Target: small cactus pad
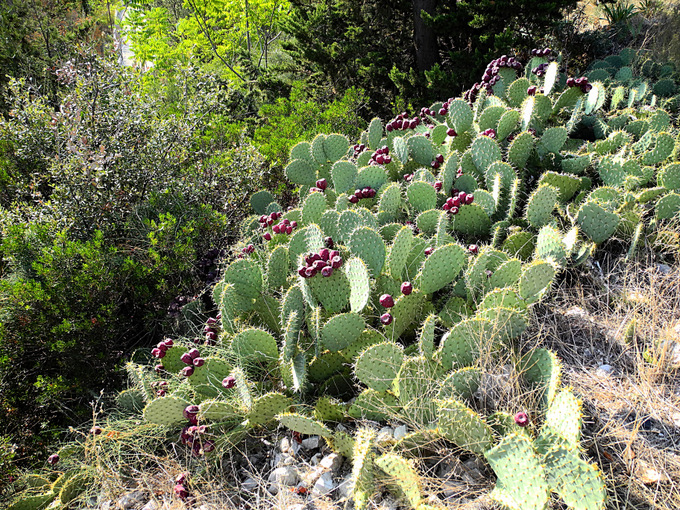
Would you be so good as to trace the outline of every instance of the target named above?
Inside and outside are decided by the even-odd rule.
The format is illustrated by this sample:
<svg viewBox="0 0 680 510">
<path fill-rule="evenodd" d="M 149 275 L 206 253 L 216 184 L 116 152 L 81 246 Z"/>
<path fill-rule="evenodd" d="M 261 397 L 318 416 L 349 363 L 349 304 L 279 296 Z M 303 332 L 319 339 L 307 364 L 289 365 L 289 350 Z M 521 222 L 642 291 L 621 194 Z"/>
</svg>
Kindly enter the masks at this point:
<svg viewBox="0 0 680 510">
<path fill-rule="evenodd" d="M 530 351 L 521 359 L 518 365 L 518 372 L 522 373 L 526 382 L 530 385 L 532 390 L 538 392 L 538 401 L 542 403 L 546 409 L 555 398 L 561 379 L 561 366 L 558 359 L 554 353 L 546 349 L 539 348 Z"/>
<path fill-rule="evenodd" d="M 231 349 L 241 363 L 252 362 L 270 362 L 276 360 L 279 356 L 277 343 L 273 336 L 266 331 L 254 328 L 250 328 L 243 331 L 234 338 L 231 344 Z"/>
<path fill-rule="evenodd" d="M 482 374 L 479 369 L 471 367 L 467 367 L 462 369 L 452 372 L 441 382 L 439 391 L 437 398 L 441 400 L 445 400 L 450 398 L 471 400 L 474 394 L 479 388 L 481 381 Z"/>
<path fill-rule="evenodd" d="M 429 294 L 437 291 L 453 281 L 460 273 L 464 265 L 466 258 L 466 252 L 461 246 L 452 243 L 437 248 L 424 262 L 421 272 L 418 277 L 418 284 L 422 292 Z"/>
<path fill-rule="evenodd" d="M 389 478 L 389 486 L 394 488 L 398 497 L 407 501 L 411 507 L 417 507 L 422 498 L 420 484 L 420 478 L 417 472 L 407 460 L 396 454 L 385 454 L 375 459 L 375 465 L 383 471 Z"/>
<path fill-rule="evenodd" d="M 168 396 L 159 398 L 150 402 L 145 408 L 143 414 L 145 421 L 161 425 L 174 426 L 184 423 L 188 420 L 183 415 L 184 409 L 190 404 L 182 399 Z"/>
<path fill-rule="evenodd" d="M 401 366 L 404 357 L 402 348 L 397 344 L 390 342 L 384 342 L 370 347 L 361 353 L 357 359 L 355 367 L 355 373 L 357 377 L 362 383 L 375 390 L 380 392 L 390 390 Z"/>
<path fill-rule="evenodd" d="M 383 266 L 385 262 L 386 248 L 381 236 L 378 232 L 368 227 L 359 227 L 351 233 L 349 240 L 349 246 L 352 253 L 364 261 L 370 273 L 374 277 L 380 275 Z"/>
<path fill-rule="evenodd" d="M 321 335 L 323 347 L 333 352 L 336 352 L 346 348 L 359 338 L 365 327 L 365 322 L 362 316 L 353 312 L 350 312 L 342 314 L 336 315 L 326 322 L 321 331 Z"/>
<path fill-rule="evenodd" d="M 271 392 L 254 399 L 248 415 L 248 420 L 251 425 L 263 425 L 274 420 L 277 415 L 283 411 L 287 410 L 292 404 L 292 400 L 282 394 Z"/>
<path fill-rule="evenodd" d="M 485 456 L 498 478 L 496 488 L 491 492 L 491 498 L 512 510 L 544 510 L 549 500 L 549 487 L 545 477 L 545 470 L 542 460 L 536 453 L 529 438 L 519 433 L 514 433 L 507 436 L 495 447 L 486 452 Z"/>
<path fill-rule="evenodd" d="M 439 402 L 439 430 L 444 437 L 462 448 L 481 455 L 493 445 L 493 430 L 484 422 L 480 416 L 455 398 L 450 398 Z"/>
<path fill-rule="evenodd" d="M 519 287 L 520 295 L 528 304 L 536 302 L 546 293 L 554 280 L 556 273 L 554 266 L 550 263 L 546 261 L 536 260 L 524 269 L 519 281 Z"/>
<path fill-rule="evenodd" d="M 277 418 L 283 426 L 298 433 L 308 435 L 318 435 L 324 437 L 332 437 L 333 433 L 330 429 L 320 422 L 308 417 L 295 413 L 285 413 L 277 415 Z"/>
<path fill-rule="evenodd" d="M 53 492 L 49 492 L 44 494 L 29 496 L 24 496 L 17 500 L 8 507 L 8 510 L 42 510 L 54 500 L 57 495 Z"/>
<path fill-rule="evenodd" d="M 578 447 L 581 435 L 582 417 L 581 408 L 581 404 L 575 395 L 569 389 L 563 389 L 551 402 L 546 413 L 544 425 L 552 432 L 557 434 L 563 439 L 567 441 L 570 447 L 574 448 Z"/>
<path fill-rule="evenodd" d="M 357 396 L 354 402 L 350 407 L 348 412 L 351 417 L 357 419 L 365 419 L 377 421 L 384 421 L 396 414 L 399 409 L 399 404 L 396 398 L 393 394 L 386 392 L 379 392 L 370 388 L 365 390 Z"/>
<path fill-rule="evenodd" d="M 345 263 L 344 268 L 345 273 L 350 285 L 350 308 L 352 312 L 360 313 L 368 303 L 370 296 L 370 281 L 369 272 L 367 267 L 363 260 L 357 257 L 354 257 Z"/>
<path fill-rule="evenodd" d="M 615 231 L 619 223 L 620 219 L 619 215 L 613 212 L 609 212 L 595 201 L 588 201 L 581 206 L 577 215 L 576 220 L 582 230 L 594 243 L 599 244 L 608 239 Z"/>
<path fill-rule="evenodd" d="M 332 313 L 340 313 L 349 303 L 351 292 L 351 285 L 345 273 L 336 270 L 329 277 L 325 277 L 318 275 L 311 279 L 307 280 L 313 296 L 318 300 L 326 311 Z"/>
</svg>

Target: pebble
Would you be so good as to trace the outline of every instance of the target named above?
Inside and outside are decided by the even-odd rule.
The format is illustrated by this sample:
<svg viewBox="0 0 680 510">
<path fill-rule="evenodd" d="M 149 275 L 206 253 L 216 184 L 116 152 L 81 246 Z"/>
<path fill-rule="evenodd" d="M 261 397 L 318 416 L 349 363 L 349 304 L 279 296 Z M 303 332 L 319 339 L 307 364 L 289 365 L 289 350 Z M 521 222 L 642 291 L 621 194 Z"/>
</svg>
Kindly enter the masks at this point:
<svg viewBox="0 0 680 510">
<path fill-rule="evenodd" d="M 293 486 L 297 484 L 299 480 L 299 476 L 297 470 L 294 466 L 285 466 L 274 469 L 270 474 L 268 480 L 270 484 L 268 491 L 275 496 L 278 492 L 281 486 Z"/>
<path fill-rule="evenodd" d="M 351 471 L 344 476 L 342 480 L 338 486 L 338 496 L 342 499 L 350 499 L 351 497 L 354 486 L 354 484 Z"/>
<path fill-rule="evenodd" d="M 259 485 L 257 481 L 253 478 L 252 477 L 248 477 L 242 482 L 241 487 L 244 490 L 248 492 L 253 492 L 257 490 Z"/>
<path fill-rule="evenodd" d="M 571 308 L 565 312 L 565 316 L 568 317 L 582 318 L 583 319 L 587 317 L 587 313 L 583 308 L 579 307 L 573 307 Z"/>
<path fill-rule="evenodd" d="M 671 415 L 671 419 L 673 422 L 675 426 L 680 428 L 680 412 L 676 412 Z"/>
<path fill-rule="evenodd" d="M 394 433 L 394 429 L 392 427 L 387 426 L 383 428 L 378 432 L 378 436 L 383 436 L 382 438 L 378 438 L 378 441 L 393 438 Z"/>
<path fill-rule="evenodd" d="M 295 456 L 298 452 L 300 448 L 300 444 L 295 441 L 291 441 L 289 438 L 285 437 L 279 442 L 279 448 L 282 453 L 288 455 Z"/>
<path fill-rule="evenodd" d="M 671 267 L 665 264 L 657 264 L 656 266 L 656 270 L 661 273 L 664 274 L 669 274 L 671 271 Z"/>
<path fill-rule="evenodd" d="M 311 457 L 310 462 L 309 460 L 311 466 L 314 467 L 318 465 L 322 459 L 322 455 L 320 453 L 316 453 Z"/>
<path fill-rule="evenodd" d="M 407 435 L 407 429 L 406 425 L 400 425 L 394 429 L 394 437 L 397 441 L 401 439 Z"/>
<path fill-rule="evenodd" d="M 602 364 L 597 370 L 597 374 L 601 376 L 604 376 L 612 374 L 613 370 L 614 370 L 612 366 L 608 364 Z"/>
<path fill-rule="evenodd" d="M 326 495 L 336 488 L 336 484 L 333 479 L 331 472 L 326 472 L 321 475 L 318 479 L 314 485 L 312 492 L 315 495 Z"/>
<path fill-rule="evenodd" d="M 311 437 L 303 439 L 301 444 L 302 448 L 309 450 L 311 450 L 319 448 L 320 442 L 320 437 L 318 436 L 311 436 Z"/>
<path fill-rule="evenodd" d="M 336 453 L 331 453 L 323 458 L 320 462 L 320 466 L 331 471 L 333 474 L 337 473 L 340 469 L 343 463 L 343 457 Z"/>
<path fill-rule="evenodd" d="M 140 505 L 147 500 L 146 492 L 137 490 L 124 495 L 117 501 L 117 507 L 123 510 L 127 510 L 136 506 Z"/>
</svg>

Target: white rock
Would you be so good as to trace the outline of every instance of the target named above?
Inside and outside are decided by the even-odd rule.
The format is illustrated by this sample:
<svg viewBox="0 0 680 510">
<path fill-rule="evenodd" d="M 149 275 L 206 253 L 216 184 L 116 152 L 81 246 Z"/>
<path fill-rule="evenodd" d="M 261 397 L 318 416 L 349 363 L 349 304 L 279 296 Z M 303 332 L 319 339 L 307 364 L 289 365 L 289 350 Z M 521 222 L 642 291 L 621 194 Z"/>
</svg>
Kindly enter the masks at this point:
<svg viewBox="0 0 680 510">
<path fill-rule="evenodd" d="M 159 503 L 154 499 L 150 499 L 142 509 L 143 510 L 156 510 L 160 507 Z M 201 508 L 200 506 L 198 510 L 201 510 L 202 506 Z"/>
<path fill-rule="evenodd" d="M 587 317 L 587 313 L 583 308 L 575 306 L 571 308 L 565 312 L 565 316 L 568 317 L 582 318 L 583 319 Z"/>
<path fill-rule="evenodd" d="M 664 274 L 669 274 L 671 271 L 671 267 L 665 264 L 657 264 L 656 266 L 656 270 L 661 273 Z"/>
<path fill-rule="evenodd" d="M 394 436 L 395 440 L 399 440 L 401 439 L 407 435 L 407 429 L 406 425 L 400 425 L 394 429 Z"/>
<path fill-rule="evenodd" d="M 338 496 L 342 499 L 350 499 L 351 497 L 354 486 L 354 482 L 352 476 L 352 472 L 346 474 L 340 483 L 338 487 Z"/>
<path fill-rule="evenodd" d="M 460 478 L 465 471 L 461 461 L 455 457 L 451 457 L 439 463 L 436 469 L 436 473 L 437 477 L 444 479 L 456 478 Z"/>
<path fill-rule="evenodd" d="M 680 323 L 673 328 L 673 329 L 676 334 L 676 335 L 680 336 Z"/>
<path fill-rule="evenodd" d="M 303 439 L 301 445 L 304 449 L 311 450 L 319 448 L 320 441 L 320 437 L 318 436 L 312 436 L 308 438 Z"/>
<path fill-rule="evenodd" d="M 279 448 L 282 454 L 286 455 L 295 456 L 300 449 L 300 444 L 296 441 L 292 441 L 285 437 L 279 442 Z"/>
<path fill-rule="evenodd" d="M 388 439 L 392 439 L 394 434 L 394 429 L 393 431 L 392 427 L 386 426 L 387 427 L 383 427 L 378 433 L 378 437 L 377 440 L 379 441 L 383 441 Z"/>
<path fill-rule="evenodd" d="M 297 470 L 294 466 L 285 466 L 274 469 L 270 474 L 268 480 L 271 483 L 267 490 L 272 494 L 277 494 L 281 486 L 293 486 L 297 484 L 299 480 L 299 476 Z"/>
<path fill-rule="evenodd" d="M 597 370 L 597 374 L 601 376 L 604 376 L 612 374 L 614 369 L 611 365 L 607 364 L 602 364 Z"/>
<path fill-rule="evenodd" d="M 117 505 L 120 509 L 127 510 L 136 506 L 140 506 L 143 502 L 147 501 L 147 497 L 145 492 L 141 491 L 134 491 L 124 495 L 118 500 Z"/>
<path fill-rule="evenodd" d="M 326 495 L 330 493 L 334 488 L 335 490 L 336 485 L 330 472 L 326 472 L 321 475 L 318 479 L 314 485 L 312 492 L 315 495 Z"/>
<path fill-rule="evenodd" d="M 345 426 L 340 423 L 338 423 L 335 428 L 336 431 L 341 432 L 348 432 L 348 430 Z"/>
<path fill-rule="evenodd" d="M 103 502 L 102 502 L 99 507 L 99 510 L 110 510 L 113 504 L 113 501 L 111 500 L 107 500 Z"/>
<path fill-rule="evenodd" d="M 258 482 L 253 478 L 252 477 L 248 477 L 242 482 L 241 487 L 244 490 L 248 492 L 253 492 L 257 490 L 259 486 Z"/>
<path fill-rule="evenodd" d="M 322 459 L 322 455 L 319 453 L 315 453 L 311 458 L 309 462 L 310 462 L 310 465 L 314 467 L 318 465 Z"/>
<path fill-rule="evenodd" d="M 320 462 L 320 466 L 331 471 L 333 473 L 337 473 L 341 467 L 343 462 L 343 457 L 336 453 L 331 453 L 323 458 Z"/>
<path fill-rule="evenodd" d="M 676 427 L 680 427 L 680 412 L 676 412 L 671 415 L 671 419 L 675 425 Z"/>
</svg>

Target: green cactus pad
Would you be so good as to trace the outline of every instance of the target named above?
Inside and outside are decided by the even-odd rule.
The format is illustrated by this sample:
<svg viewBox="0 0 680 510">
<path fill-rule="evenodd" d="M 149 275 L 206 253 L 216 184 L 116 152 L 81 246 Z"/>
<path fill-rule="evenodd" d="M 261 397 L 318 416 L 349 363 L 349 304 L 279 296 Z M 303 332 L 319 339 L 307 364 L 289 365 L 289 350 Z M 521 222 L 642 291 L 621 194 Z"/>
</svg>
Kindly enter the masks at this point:
<svg viewBox="0 0 680 510">
<path fill-rule="evenodd" d="M 193 375 L 189 378 L 189 382 L 196 390 L 205 395 L 211 397 L 215 397 L 218 393 L 217 388 L 220 388 L 222 380 L 230 374 L 232 370 L 232 366 L 224 360 L 217 357 L 206 357 L 203 366 L 195 368 Z"/>
<path fill-rule="evenodd" d="M 416 211 L 421 212 L 435 208 L 437 203 L 437 194 L 433 186 L 427 182 L 419 181 L 415 181 L 408 186 L 406 194 L 409 203 Z"/>
<path fill-rule="evenodd" d="M 389 487 L 393 487 L 398 498 L 407 501 L 411 507 L 417 507 L 422 499 L 420 484 L 420 478 L 417 472 L 409 462 L 401 456 L 394 454 L 385 454 L 375 459 L 375 465 L 383 471 L 389 478 Z"/>
<path fill-rule="evenodd" d="M 464 235 L 477 237 L 480 236 L 485 236 L 489 234 L 491 227 L 491 220 L 485 211 L 480 205 L 474 203 L 460 208 L 460 210 L 457 215 L 453 216 L 451 223 L 451 228 L 454 232 L 458 232 Z"/>
<path fill-rule="evenodd" d="M 673 136 L 665 132 L 657 134 L 653 149 L 650 150 L 644 153 L 640 159 L 640 163 L 644 165 L 655 165 L 663 162 L 673 153 L 675 146 L 675 140 Z"/>
<path fill-rule="evenodd" d="M 543 134 L 539 142 L 539 147 L 547 152 L 558 153 L 562 148 L 568 137 L 567 130 L 563 127 L 559 126 L 546 129 Z"/>
<path fill-rule="evenodd" d="M 374 278 L 380 275 L 383 266 L 385 262 L 386 248 L 381 236 L 378 232 L 368 227 L 359 227 L 352 232 L 349 241 L 349 246 L 352 253 L 364 261 L 370 273 Z"/>
<path fill-rule="evenodd" d="M 340 422 L 344 420 L 346 416 L 346 405 L 328 396 L 323 396 L 317 400 L 314 410 L 314 417 L 321 422 L 325 421 Z"/>
<path fill-rule="evenodd" d="M 187 350 L 187 349 L 178 345 L 175 345 L 167 350 L 164 357 L 160 361 L 164 368 L 167 372 L 175 374 L 183 368 L 187 365 L 181 361 L 181 357 Z"/>
<path fill-rule="evenodd" d="M 28 496 L 24 496 L 17 500 L 8 507 L 8 510 L 42 510 L 54 500 L 57 494 L 53 492 L 49 492 L 44 494 Z"/>
<path fill-rule="evenodd" d="M 323 148 L 328 160 L 332 162 L 336 162 L 348 153 L 349 145 L 349 140 L 343 135 L 334 133 L 329 135 L 324 139 Z"/>
<path fill-rule="evenodd" d="M 436 398 L 440 400 L 455 399 L 462 399 L 471 401 L 475 392 L 480 388 L 482 373 L 478 368 L 466 367 L 450 373 L 440 384 L 440 388 Z"/>
<path fill-rule="evenodd" d="M 354 439 L 347 433 L 343 431 L 336 431 L 333 436 L 324 438 L 331 450 L 345 457 L 350 460 L 352 460 L 355 443 Z"/>
<path fill-rule="evenodd" d="M 567 442 L 570 448 L 578 448 L 581 436 L 582 419 L 581 404 L 577 397 L 568 389 L 564 389 L 554 397 L 547 409 L 545 417 L 544 425 L 549 431 L 558 435 Z"/>
<path fill-rule="evenodd" d="M 472 127 L 474 116 L 473 112 L 468 103 L 461 99 L 456 99 L 449 104 L 449 109 L 447 121 L 447 124 L 455 130 L 458 135 L 460 135 Z"/>
<path fill-rule="evenodd" d="M 240 363 L 257 362 L 262 362 L 269 363 L 277 360 L 279 355 L 277 343 L 273 336 L 266 331 L 254 328 L 250 328 L 239 333 L 233 340 L 230 347 Z"/>
<path fill-rule="evenodd" d="M 281 310 L 281 323 L 284 328 L 287 324 L 290 316 L 292 312 L 296 312 L 300 320 L 305 314 L 305 302 L 303 294 L 299 286 L 292 286 L 287 291 L 283 299 Z"/>
<path fill-rule="evenodd" d="M 436 407 L 434 399 L 439 388 L 438 379 L 442 371 L 440 366 L 436 363 L 423 357 L 406 357 L 403 362 L 394 383 L 394 390 L 402 407 L 401 412 L 406 422 L 416 423 L 420 426 L 427 425 L 436 420 Z"/>
<path fill-rule="evenodd" d="M 508 150 L 508 162 L 518 169 L 524 168 L 534 148 L 535 140 L 531 133 L 524 131 L 522 133 L 518 134 L 510 144 Z"/>
<path fill-rule="evenodd" d="M 308 435 L 318 435 L 324 437 L 332 437 L 333 435 L 332 431 L 322 423 L 308 417 L 295 413 L 284 413 L 277 416 L 278 421 L 285 427 L 301 434 Z"/>
<path fill-rule="evenodd" d="M 302 224 L 306 226 L 313 223 L 318 223 L 326 209 L 327 203 L 325 195 L 320 192 L 314 192 L 307 196 L 302 207 Z"/>
<path fill-rule="evenodd" d="M 350 283 L 346 275 L 341 271 L 335 270 L 330 277 L 325 277 L 318 275 L 310 279 L 306 280 L 313 295 L 321 304 L 326 311 L 330 313 L 340 313 L 349 303 L 351 292 L 351 288 Z"/>
<path fill-rule="evenodd" d="M 284 246 L 277 246 L 270 254 L 267 264 L 267 284 L 270 289 L 274 290 L 286 285 L 290 263 L 288 249 Z"/>
<path fill-rule="evenodd" d="M 238 409 L 231 403 L 218 400 L 207 400 L 200 403 L 198 416 L 201 421 L 205 420 L 219 422 L 226 421 L 232 419 L 238 418 L 242 416 L 239 409 Z"/>
<path fill-rule="evenodd" d="M 457 296 L 453 296 L 446 301 L 446 302 L 439 313 L 439 317 L 445 327 L 450 328 L 457 323 L 464 319 L 471 314 L 471 310 L 464 299 Z"/>
<path fill-rule="evenodd" d="M 549 500 L 549 488 L 542 459 L 536 454 L 530 439 L 520 433 L 514 433 L 507 436 L 495 447 L 486 452 L 485 456 L 498 478 L 496 487 L 491 494 L 491 498 L 512 510 L 545 510 Z"/>
<path fill-rule="evenodd" d="M 351 417 L 355 419 L 366 419 L 376 421 L 383 421 L 396 414 L 399 408 L 399 404 L 396 398 L 393 394 L 385 392 L 379 392 L 370 388 L 360 393 L 350 407 L 348 412 Z"/>
<path fill-rule="evenodd" d="M 588 201 L 581 206 L 576 217 L 576 221 L 582 230 L 594 243 L 599 244 L 608 239 L 615 231 L 619 223 L 620 219 L 618 214 L 608 211 L 595 201 Z"/>
<path fill-rule="evenodd" d="M 327 380 L 332 376 L 333 376 L 345 370 L 345 358 L 338 352 L 326 352 L 318 357 L 314 358 L 308 367 L 308 375 L 311 382 L 322 382 Z"/>
<path fill-rule="evenodd" d="M 289 408 L 293 404 L 291 399 L 279 393 L 268 393 L 253 400 L 250 410 L 247 416 L 249 424 L 256 426 L 263 425 L 272 421 L 281 413 Z"/>
<path fill-rule="evenodd" d="M 539 348 L 528 352 L 520 361 L 517 368 L 531 388 L 535 393 L 538 400 L 546 409 L 554 399 L 557 393 L 561 378 L 561 366 L 555 354 L 546 349 Z"/>
<path fill-rule="evenodd" d="M 373 118 L 370 123 L 368 129 L 368 144 L 370 149 L 373 150 L 379 148 L 383 135 L 383 128 L 381 120 L 378 118 Z"/>
<path fill-rule="evenodd" d="M 466 252 L 462 247 L 456 244 L 450 244 L 437 248 L 425 261 L 418 277 L 417 283 L 421 291 L 427 294 L 435 292 L 452 282 L 460 273 L 464 266 L 466 258 Z"/>
<path fill-rule="evenodd" d="M 509 110 L 504 112 L 500 119 L 498 123 L 497 132 L 497 138 L 500 140 L 505 140 L 517 127 L 520 117 L 520 113 L 516 110 Z"/>
<path fill-rule="evenodd" d="M 579 156 L 565 157 L 561 162 L 561 166 L 563 171 L 567 173 L 574 174 L 582 174 L 588 167 L 590 165 L 591 159 L 589 155 L 585 155 L 583 156 Z"/>
<path fill-rule="evenodd" d="M 368 166 L 360 168 L 355 185 L 356 185 L 356 188 L 362 189 L 366 187 L 370 187 L 378 191 L 388 180 L 388 177 L 385 170 L 381 166 L 375 165 L 377 166 Z"/>
<path fill-rule="evenodd" d="M 671 192 L 659 199 L 655 207 L 655 214 L 657 219 L 662 220 L 672 219 L 680 213 L 680 194 L 674 193 Z"/>
<path fill-rule="evenodd" d="M 605 509 L 607 490 L 601 473 L 595 465 L 590 465 L 579 458 L 577 453 L 568 449 L 562 445 L 556 445 L 544 455 L 545 469 L 547 479 L 551 487 L 563 500 L 569 508 L 576 510 L 601 510 Z"/>
<path fill-rule="evenodd" d="M 300 256 L 308 252 L 316 252 L 325 246 L 323 234 L 318 225 L 313 224 L 298 230 L 291 236 L 288 248 L 290 261 L 293 269 L 297 269 L 298 264 L 300 264 Z"/>
<path fill-rule="evenodd" d="M 489 166 L 496 161 L 501 161 L 501 151 L 497 142 L 487 136 L 478 136 L 473 142 L 470 149 L 473 161 L 477 169 L 480 173 L 485 174 Z"/>
<path fill-rule="evenodd" d="M 558 266 L 564 266 L 567 254 L 565 245 L 561 233 L 549 225 L 546 225 L 540 229 L 537 239 L 536 246 L 536 257 L 540 259 L 549 260 Z"/>
<path fill-rule="evenodd" d="M 511 255 L 519 258 L 524 261 L 528 260 L 533 254 L 535 246 L 535 240 L 534 235 L 529 232 L 524 231 L 520 231 L 512 234 L 504 241 L 502 247 L 504 251 Z"/>
<path fill-rule="evenodd" d="M 381 191 L 378 205 L 379 211 L 386 213 L 391 219 L 395 219 L 404 202 L 401 193 L 401 187 L 396 183 L 391 183 Z"/>
<path fill-rule="evenodd" d="M 409 154 L 408 147 L 403 137 L 395 136 L 392 142 L 393 148 L 393 154 L 396 156 L 397 160 L 403 164 L 406 164 L 409 158 Z"/>
<path fill-rule="evenodd" d="M 425 166 L 429 166 L 434 159 L 435 153 L 433 144 L 430 140 L 424 136 L 420 136 L 416 135 L 409 138 L 406 141 L 410 153 L 416 163 Z"/>
<path fill-rule="evenodd" d="M 375 446 L 376 432 L 368 428 L 361 428 L 356 433 L 354 450 L 352 455 L 353 459 L 352 479 L 354 480 L 354 486 L 352 494 L 356 510 L 364 510 L 367 506 L 370 497 L 372 496 L 376 489 L 374 481 L 375 476 L 374 473 Z"/>
<path fill-rule="evenodd" d="M 554 280 L 556 273 L 555 267 L 547 261 L 536 260 L 526 267 L 523 272 L 519 282 L 519 286 L 520 296 L 529 304 L 536 302 L 546 293 Z"/>
<path fill-rule="evenodd" d="M 500 119 L 502 115 L 506 112 L 506 108 L 503 106 L 489 106 L 484 109 L 478 120 L 479 131 L 484 131 L 488 129 L 492 129 L 496 130 Z"/>
<path fill-rule="evenodd" d="M 348 242 L 351 234 L 354 230 L 364 224 L 362 216 L 357 212 L 353 210 L 346 210 L 341 213 L 338 219 L 337 230 L 339 241 L 344 242 Z"/>
<path fill-rule="evenodd" d="M 479 305 L 477 310 L 486 310 L 498 307 L 511 308 L 520 311 L 526 310 L 527 306 L 514 289 L 510 288 L 497 288 L 487 294 Z"/>
<path fill-rule="evenodd" d="M 257 214 L 262 215 L 266 213 L 267 207 L 270 203 L 274 202 L 275 198 L 269 191 L 265 190 L 261 190 L 253 194 L 250 199 L 250 204 L 253 209 Z"/>
<path fill-rule="evenodd" d="M 184 400 L 174 397 L 161 397 L 150 402 L 144 409 L 143 414 L 145 421 L 161 425 L 170 426 L 175 426 L 187 422 L 183 414 L 184 409 L 190 404 Z"/>
<path fill-rule="evenodd" d="M 521 276 L 522 268 L 521 261 L 517 259 L 511 259 L 505 262 L 504 262 L 494 271 L 489 280 L 489 287 L 494 288 L 500 288 L 509 287 L 515 285 Z"/>
<path fill-rule="evenodd" d="M 324 165 L 328 162 L 328 158 L 325 152 L 324 143 L 326 136 L 325 134 L 318 134 L 313 140 L 311 144 L 311 151 L 313 160 L 319 165 Z"/>
<path fill-rule="evenodd" d="M 417 319 L 421 312 L 422 307 L 425 301 L 425 295 L 416 290 L 409 295 L 402 295 L 396 300 L 395 305 L 390 311 L 391 315 L 393 316 L 393 320 L 391 324 L 385 327 L 384 334 L 388 339 L 395 340 L 401 336 L 413 323 Z"/>
<path fill-rule="evenodd" d="M 526 98 L 527 96 L 527 89 L 531 84 L 527 78 L 522 77 L 516 80 L 510 84 L 506 90 L 506 95 L 509 104 L 513 107 L 520 107 Z"/>
<path fill-rule="evenodd" d="M 518 338 L 526 329 L 528 325 L 527 320 L 524 313 L 516 309 L 501 307 L 496 307 L 479 311 L 479 318 L 487 319 L 494 325 L 493 332 L 493 337 L 503 340 Z M 487 348 L 492 350 L 497 346 L 490 343 Z"/>
<path fill-rule="evenodd" d="M 506 253 L 497 250 L 486 248 L 482 248 L 478 256 L 472 260 L 468 267 L 465 277 L 467 284 L 467 290 L 470 296 L 475 300 L 479 300 L 489 286 L 489 282 L 490 276 L 498 267 L 509 259 Z"/>
<path fill-rule="evenodd" d="M 493 444 L 493 431 L 478 414 L 459 401 L 454 398 L 449 398 L 438 403 L 438 413 L 439 419 L 438 428 L 443 437 L 460 447 L 482 456 Z"/>
<path fill-rule="evenodd" d="M 485 348 L 485 344 L 493 340 L 493 333 L 494 325 L 489 321 L 479 317 L 464 320 L 455 325 L 449 333 L 444 335 L 442 339 L 439 353 L 442 366 L 446 369 L 456 368 L 460 368 L 472 365 L 478 358 L 480 354 L 480 350 Z"/>
<path fill-rule="evenodd" d="M 294 184 L 310 186 L 314 186 L 317 179 L 317 172 L 315 163 L 305 159 L 295 159 L 288 164 L 285 168 L 285 175 L 287 179 Z"/>
<path fill-rule="evenodd" d="M 559 192 L 559 198 L 560 202 L 565 202 L 572 198 L 581 188 L 581 180 L 574 176 L 549 171 L 542 174 L 541 178 L 539 179 L 538 186 L 545 185 L 550 185 L 556 188 Z"/>
<path fill-rule="evenodd" d="M 389 256 L 388 265 L 389 271 L 393 278 L 398 279 L 402 278 L 405 267 L 413 242 L 413 233 L 411 228 L 407 226 L 403 226 L 398 232 L 393 241 Z"/>
<path fill-rule="evenodd" d="M 420 353 L 420 355 L 427 359 L 432 359 L 434 351 L 434 346 L 435 334 L 438 318 L 436 314 L 430 314 L 423 323 L 419 336 L 418 344 Z"/>
<path fill-rule="evenodd" d="M 323 347 L 333 352 L 336 352 L 346 348 L 359 338 L 365 327 L 365 322 L 362 316 L 353 312 L 336 315 L 326 322 L 321 332 Z"/>
<path fill-rule="evenodd" d="M 334 189 L 338 194 L 350 192 L 355 189 L 355 184 L 358 173 L 356 165 L 348 161 L 338 161 L 331 167 L 331 175 Z"/>
<path fill-rule="evenodd" d="M 659 171 L 657 178 L 659 185 L 669 190 L 680 191 L 680 163 L 673 163 L 666 166 Z"/>
<path fill-rule="evenodd" d="M 361 353 L 357 359 L 355 367 L 355 375 L 361 382 L 370 388 L 380 392 L 390 390 L 403 361 L 403 349 L 397 344 L 390 342 L 384 342 L 370 347 Z"/>
<path fill-rule="evenodd" d="M 258 297 L 262 293 L 263 285 L 263 276 L 260 267 L 253 261 L 249 259 L 237 259 L 228 266 L 224 272 L 224 281 L 233 285 L 235 290 L 239 295 L 254 299 Z"/>
<path fill-rule="evenodd" d="M 370 297 L 370 278 L 367 266 L 360 258 L 354 257 L 346 262 L 343 268 L 350 285 L 350 307 L 352 312 L 361 312 L 366 306 Z"/>
</svg>

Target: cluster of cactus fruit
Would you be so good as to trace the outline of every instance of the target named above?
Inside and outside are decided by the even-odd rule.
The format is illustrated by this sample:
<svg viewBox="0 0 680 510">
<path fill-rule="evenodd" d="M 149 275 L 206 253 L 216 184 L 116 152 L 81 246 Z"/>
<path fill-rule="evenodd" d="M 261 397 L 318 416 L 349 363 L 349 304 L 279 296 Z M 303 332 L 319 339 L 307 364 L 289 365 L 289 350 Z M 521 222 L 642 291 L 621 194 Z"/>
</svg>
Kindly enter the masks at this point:
<svg viewBox="0 0 680 510">
<path fill-rule="evenodd" d="M 182 363 L 193 345 L 180 339 L 153 350 L 164 366 L 156 371 L 132 363 L 128 368 L 137 388 L 119 401 L 133 412 L 143 402 L 146 421 L 171 427 L 202 427 L 221 444 L 234 444 L 252 429 L 276 422 L 298 433 L 323 436 L 331 448 L 352 459 L 355 507 L 364 509 L 380 482 L 413 508 L 425 509 L 416 456 L 435 438 L 484 458 L 498 478 L 492 497 L 508 509 L 544 509 L 554 493 L 571 509 L 592 510 L 605 508 L 605 485 L 599 469 L 583 460 L 580 448 L 581 404 L 570 390 L 561 388 L 557 357 L 542 348 L 522 353 L 517 340 L 527 327 L 532 305 L 546 296 L 561 269 L 583 263 L 611 237 L 628 244 L 631 257 L 648 236 L 663 235 L 665 222 L 680 215 L 680 168 L 676 130 L 663 106 L 674 107 L 675 98 L 656 93 L 665 77 L 659 69 L 656 84 L 633 72 L 634 52 L 625 52 L 588 73 L 589 90 L 559 72 L 560 56 L 550 63 L 544 50 L 533 54 L 520 77 L 517 59 L 491 67 L 495 81 L 486 92 L 431 105 L 412 118 L 405 113 L 385 125 L 375 118 L 353 147 L 342 134 L 321 135 L 293 147 L 285 173 L 290 182 L 299 187 L 299 206 L 284 211 L 268 191 L 257 192 L 250 200 L 255 214 L 242 224 L 242 247 L 254 246 L 249 256 L 228 262 L 212 293 L 221 316 L 211 344 L 202 348 L 201 365 Z M 489 381 L 486 370 L 499 359 L 518 359 L 513 368 L 529 396 L 523 410 L 479 398 Z M 373 420 L 398 419 L 415 430 L 398 442 L 381 442 L 372 429 L 359 427 L 353 435 L 332 430 L 333 423 L 362 418 Z M 262 218 L 299 227 L 287 236 L 261 236 Z M 162 397 L 152 383 L 166 380 Z M 187 367 L 194 370 L 190 377 L 180 376 Z M 531 71 L 542 65 L 542 77 Z"/>
</svg>

